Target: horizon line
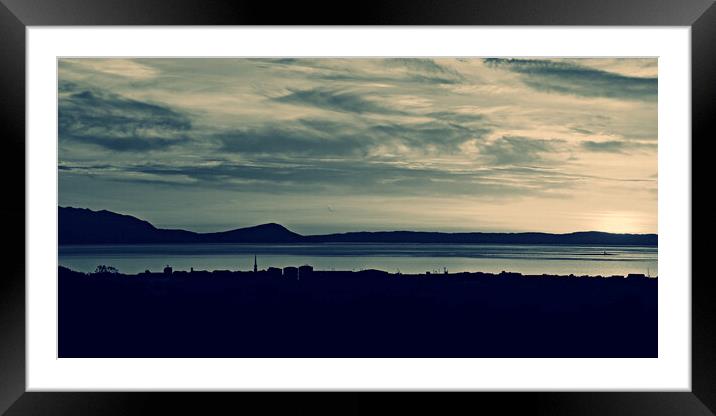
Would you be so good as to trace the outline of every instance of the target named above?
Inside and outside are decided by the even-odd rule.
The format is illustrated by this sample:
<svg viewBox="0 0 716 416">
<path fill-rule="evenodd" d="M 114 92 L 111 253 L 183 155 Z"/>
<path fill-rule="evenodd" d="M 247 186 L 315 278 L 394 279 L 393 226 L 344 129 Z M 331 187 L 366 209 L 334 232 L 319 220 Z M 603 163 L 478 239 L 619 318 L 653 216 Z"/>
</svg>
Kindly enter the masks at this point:
<svg viewBox="0 0 716 416">
<path fill-rule="evenodd" d="M 67 209 L 86 210 L 92 212 L 107 212 L 118 215 L 128 216 L 148 223 L 157 229 L 166 230 L 176 230 L 185 231 L 197 234 L 215 234 L 270 225 L 279 226 L 290 232 L 303 237 L 323 236 L 340 234 L 359 233 L 393 233 L 397 232 L 420 233 L 461 234 L 537 234 L 564 235 L 584 233 L 599 233 L 617 235 L 621 235 L 658 236 L 658 232 L 635 233 L 633 232 L 613 232 L 594 230 L 580 230 L 564 232 L 532 231 L 451 231 L 429 230 L 391 229 L 348 231 L 337 231 L 319 234 L 304 234 L 293 231 L 286 226 L 278 222 L 270 221 L 252 225 L 236 227 L 217 231 L 195 231 L 185 228 L 165 228 L 159 227 L 150 221 L 139 217 L 133 214 L 124 213 L 110 210 L 105 208 L 96 210 L 90 208 L 67 206 L 62 206 L 58 204 L 58 208 Z"/>
</svg>

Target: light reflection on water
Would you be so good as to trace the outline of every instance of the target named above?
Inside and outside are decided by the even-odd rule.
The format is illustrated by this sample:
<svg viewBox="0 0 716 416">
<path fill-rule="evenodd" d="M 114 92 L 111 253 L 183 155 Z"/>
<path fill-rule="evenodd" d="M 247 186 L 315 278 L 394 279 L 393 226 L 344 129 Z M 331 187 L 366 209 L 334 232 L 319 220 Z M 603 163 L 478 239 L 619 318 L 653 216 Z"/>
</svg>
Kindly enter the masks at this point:
<svg viewBox="0 0 716 416">
<path fill-rule="evenodd" d="M 658 274 L 657 247 L 617 246 L 498 245 L 438 244 L 300 244 L 278 245 L 236 244 L 180 245 L 85 245 L 61 246 L 59 250 L 59 264 L 81 272 L 93 271 L 98 264 L 113 266 L 125 273 L 135 273 L 147 270 L 158 271 L 168 264 L 176 270 L 188 270 L 192 267 L 196 270 L 249 270 L 253 268 L 254 254 L 258 259 L 259 268 L 294 266 L 311 263 L 317 270 L 347 270 L 378 269 L 391 272 L 418 273 L 447 270 L 451 273 L 465 271 L 499 272 L 503 270 L 528 274 L 623 275 L 630 273 Z"/>
</svg>

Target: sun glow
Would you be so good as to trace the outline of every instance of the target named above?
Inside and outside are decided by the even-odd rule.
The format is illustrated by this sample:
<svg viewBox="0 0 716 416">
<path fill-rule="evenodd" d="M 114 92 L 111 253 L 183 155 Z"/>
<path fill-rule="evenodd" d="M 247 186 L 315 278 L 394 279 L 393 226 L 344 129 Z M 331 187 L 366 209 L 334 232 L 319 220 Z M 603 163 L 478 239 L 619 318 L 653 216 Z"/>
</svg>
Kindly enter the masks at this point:
<svg viewBox="0 0 716 416">
<path fill-rule="evenodd" d="M 619 211 L 612 211 L 610 212 L 605 212 L 594 214 L 595 220 L 594 222 L 595 226 L 593 230 L 614 233 L 651 233 L 649 225 L 643 221 L 643 215 L 639 215 L 635 213 Z"/>
</svg>

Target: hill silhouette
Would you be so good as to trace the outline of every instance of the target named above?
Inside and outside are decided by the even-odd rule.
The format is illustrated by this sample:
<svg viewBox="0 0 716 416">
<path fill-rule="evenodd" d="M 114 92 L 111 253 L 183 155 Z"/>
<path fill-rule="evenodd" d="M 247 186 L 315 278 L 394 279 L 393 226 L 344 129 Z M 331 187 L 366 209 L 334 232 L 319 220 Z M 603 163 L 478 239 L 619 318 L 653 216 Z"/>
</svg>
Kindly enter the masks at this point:
<svg viewBox="0 0 716 416">
<path fill-rule="evenodd" d="M 440 243 L 463 244 L 556 244 L 589 245 L 657 245 L 657 234 L 617 234 L 593 231 L 558 234 L 529 232 L 521 233 L 489 233 L 477 232 L 455 233 L 403 231 L 385 231 L 383 232 L 354 232 L 312 236 L 307 236 L 306 240 L 312 242 L 347 242 L 370 243 L 374 242 L 391 243 Z"/>
<path fill-rule="evenodd" d="M 180 230 L 158 229 L 148 222 L 129 215 L 118 214 L 107 210 L 96 211 L 80 208 L 67 208 L 59 207 L 58 230 L 59 244 L 105 244 L 109 243 L 118 244 L 143 243 L 188 243 L 199 242 L 198 234 L 190 231 Z"/>
<path fill-rule="evenodd" d="M 95 211 L 89 209 L 68 207 L 59 207 L 58 211 L 59 244 L 133 244 L 162 243 L 167 244 L 198 243 L 401 243 L 489 244 L 554 244 L 577 245 L 630 245 L 657 246 L 659 237 L 655 234 L 617 234 L 593 231 L 558 234 L 529 232 L 525 233 L 486 233 L 478 232 L 456 233 L 406 231 L 358 232 L 305 236 L 291 231 L 279 224 L 271 223 L 221 232 L 201 233 L 175 229 L 159 229 L 148 222 L 129 215 L 120 214 L 105 210 Z"/>
<path fill-rule="evenodd" d="M 199 238 L 203 241 L 213 243 L 229 243 L 242 242 L 265 243 L 289 243 L 302 241 L 304 237 L 287 229 L 279 224 L 271 223 L 251 227 L 236 229 L 231 231 L 201 234 Z"/>
</svg>

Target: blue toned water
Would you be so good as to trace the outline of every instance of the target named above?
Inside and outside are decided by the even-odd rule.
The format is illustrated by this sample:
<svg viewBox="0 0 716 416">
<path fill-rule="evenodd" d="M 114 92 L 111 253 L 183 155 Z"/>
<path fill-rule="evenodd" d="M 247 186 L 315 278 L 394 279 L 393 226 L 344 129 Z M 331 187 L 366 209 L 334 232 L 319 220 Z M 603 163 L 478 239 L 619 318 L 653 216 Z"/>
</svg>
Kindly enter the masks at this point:
<svg viewBox="0 0 716 416">
<path fill-rule="evenodd" d="M 257 256 L 259 269 L 309 264 L 318 270 L 347 270 L 378 269 L 391 272 L 418 273 L 447 270 L 451 273 L 465 271 L 499 272 L 503 270 L 527 274 L 624 275 L 630 273 L 648 273 L 652 276 L 658 276 L 657 247 L 621 246 L 596 247 L 592 246 L 415 244 L 300 244 L 278 245 L 236 244 L 210 244 L 188 245 L 85 245 L 63 246 L 59 247 L 59 264 L 78 271 L 91 272 L 100 264 L 116 267 L 122 273 L 137 273 L 145 270 L 160 271 L 167 263 L 177 270 L 188 270 L 192 267 L 196 270 L 249 270 L 253 268 L 254 255 Z"/>
</svg>

